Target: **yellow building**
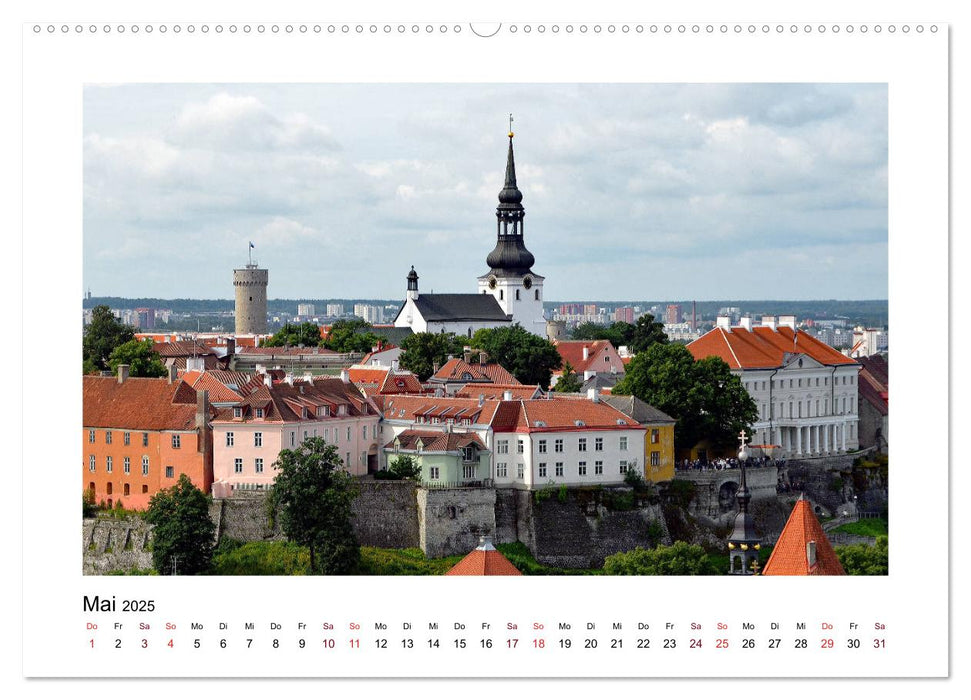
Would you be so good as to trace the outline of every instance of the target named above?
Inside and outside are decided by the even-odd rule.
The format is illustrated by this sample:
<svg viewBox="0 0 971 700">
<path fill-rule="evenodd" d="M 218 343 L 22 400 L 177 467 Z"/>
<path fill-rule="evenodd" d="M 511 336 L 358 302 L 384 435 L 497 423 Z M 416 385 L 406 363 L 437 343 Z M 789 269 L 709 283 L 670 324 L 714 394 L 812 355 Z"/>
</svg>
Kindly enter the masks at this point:
<svg viewBox="0 0 971 700">
<path fill-rule="evenodd" d="M 675 474 L 675 446 L 674 437 L 675 419 L 634 396 L 612 395 L 603 395 L 601 399 L 642 425 L 646 429 L 645 442 L 645 451 L 643 463 L 643 473 L 645 480 L 656 483 L 673 479 Z"/>
</svg>

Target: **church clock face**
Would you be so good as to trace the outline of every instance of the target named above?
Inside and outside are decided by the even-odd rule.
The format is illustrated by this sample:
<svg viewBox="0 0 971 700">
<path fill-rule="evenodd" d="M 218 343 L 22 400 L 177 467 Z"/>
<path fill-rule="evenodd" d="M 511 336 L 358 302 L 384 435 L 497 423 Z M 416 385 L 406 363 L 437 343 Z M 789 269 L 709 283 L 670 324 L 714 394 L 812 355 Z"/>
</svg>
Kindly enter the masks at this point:
<svg viewBox="0 0 971 700">
<path fill-rule="evenodd" d="M 532 286 L 532 278 L 528 276 L 526 276 L 523 281 L 523 285 L 527 290 L 531 288 Z"/>
<path fill-rule="evenodd" d="M 497 286 L 497 279 L 495 276 L 491 276 L 488 281 L 488 285 L 490 289 L 495 289 Z"/>
</svg>

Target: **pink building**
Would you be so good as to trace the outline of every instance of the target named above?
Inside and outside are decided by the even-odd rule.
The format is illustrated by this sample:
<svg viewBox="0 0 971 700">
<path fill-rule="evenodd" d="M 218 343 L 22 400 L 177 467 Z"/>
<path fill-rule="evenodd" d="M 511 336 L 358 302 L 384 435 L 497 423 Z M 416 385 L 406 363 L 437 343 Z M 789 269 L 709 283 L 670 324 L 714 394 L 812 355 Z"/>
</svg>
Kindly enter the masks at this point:
<svg viewBox="0 0 971 700">
<path fill-rule="evenodd" d="M 234 490 L 262 490 L 271 487 L 275 476 L 274 464 L 281 450 L 296 448 L 309 437 L 320 437 L 336 447 L 347 471 L 356 476 L 378 470 L 380 413 L 373 402 L 363 396 L 354 385 L 336 378 L 316 378 L 312 381 L 289 381 L 260 387 L 235 406 L 223 408 L 212 421 L 213 445 L 213 497 L 229 497 Z"/>
</svg>

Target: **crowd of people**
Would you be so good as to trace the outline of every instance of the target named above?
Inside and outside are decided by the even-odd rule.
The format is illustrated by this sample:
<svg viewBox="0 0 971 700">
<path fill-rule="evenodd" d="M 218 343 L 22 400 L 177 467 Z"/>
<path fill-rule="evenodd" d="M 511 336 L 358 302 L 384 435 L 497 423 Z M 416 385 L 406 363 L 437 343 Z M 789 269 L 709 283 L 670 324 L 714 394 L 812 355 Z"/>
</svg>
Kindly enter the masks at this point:
<svg viewBox="0 0 971 700">
<path fill-rule="evenodd" d="M 697 459 L 693 460 L 685 459 L 680 461 L 675 464 L 677 470 L 697 470 L 704 471 L 715 470 L 736 469 L 740 466 L 738 458 L 733 457 L 729 458 L 719 458 L 714 460 L 702 459 Z M 765 455 L 755 457 L 751 457 L 747 460 L 746 467 L 762 467 L 774 465 L 781 466 L 781 463 Z"/>
</svg>

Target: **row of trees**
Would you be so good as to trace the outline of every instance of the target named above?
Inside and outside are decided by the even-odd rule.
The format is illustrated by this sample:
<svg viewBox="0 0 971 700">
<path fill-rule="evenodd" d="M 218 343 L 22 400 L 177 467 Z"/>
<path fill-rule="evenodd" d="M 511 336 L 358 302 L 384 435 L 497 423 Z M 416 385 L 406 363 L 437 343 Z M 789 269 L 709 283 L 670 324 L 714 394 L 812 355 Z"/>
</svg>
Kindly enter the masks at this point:
<svg viewBox="0 0 971 700">
<path fill-rule="evenodd" d="M 322 338 L 320 327 L 316 323 L 308 322 L 297 324 L 287 323 L 266 341 L 265 345 L 271 347 L 289 346 L 294 347 L 321 347 L 341 353 L 367 353 L 380 342 L 388 340 L 372 331 L 372 325 L 361 319 L 335 321 L 331 326 L 326 339 Z"/>
<path fill-rule="evenodd" d="M 654 315 L 646 314 L 638 318 L 634 325 L 619 320 L 609 325 L 603 325 L 590 322 L 579 324 L 574 330 L 572 336 L 573 340 L 608 340 L 616 347 L 627 346 L 632 354 L 640 353 L 656 343 L 668 343 L 669 341 L 664 329 L 663 323 L 656 321 Z"/>
<path fill-rule="evenodd" d="M 496 362 L 510 372 L 521 384 L 549 386 L 553 371 L 561 367 L 561 359 L 555 346 L 549 341 L 529 332 L 517 324 L 510 327 L 478 330 L 470 339 L 457 338 L 453 333 L 416 333 L 404 339 L 401 346 L 403 351 L 399 359 L 400 365 L 414 373 L 423 381 L 432 376 L 436 362 L 440 366 L 446 362 L 449 355 L 460 356 L 466 345 L 488 354 L 490 361 Z"/>
</svg>

